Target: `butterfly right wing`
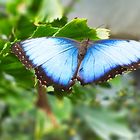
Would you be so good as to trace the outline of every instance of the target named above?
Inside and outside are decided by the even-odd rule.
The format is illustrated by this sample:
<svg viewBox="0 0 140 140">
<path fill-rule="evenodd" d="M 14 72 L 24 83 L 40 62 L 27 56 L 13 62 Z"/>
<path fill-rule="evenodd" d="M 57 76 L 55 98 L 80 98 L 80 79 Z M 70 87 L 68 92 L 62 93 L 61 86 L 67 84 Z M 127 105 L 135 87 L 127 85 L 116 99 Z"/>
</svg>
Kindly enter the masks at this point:
<svg viewBox="0 0 140 140">
<path fill-rule="evenodd" d="M 135 70 L 135 69 L 140 67 L 140 42 L 135 41 L 131 40 L 122 40 L 112 39 L 109 39 L 105 40 L 101 40 L 91 43 L 88 48 L 85 56 L 80 66 L 77 77 L 79 81 L 81 81 L 82 84 L 86 84 L 94 82 L 96 83 L 101 82 L 107 81 L 108 79 L 113 78 L 117 75 L 122 73 L 128 70 Z"/>
<path fill-rule="evenodd" d="M 37 77 L 41 82 L 44 85 L 52 85 L 54 84 L 61 87 L 69 88 L 71 85 L 73 77 L 75 74 L 77 69 L 78 63 L 78 47 L 79 43 L 73 40 L 65 38 L 51 38 L 41 37 L 43 38 L 38 38 L 26 40 L 16 44 L 12 47 L 13 52 L 14 52 L 26 67 L 35 69 Z"/>
</svg>

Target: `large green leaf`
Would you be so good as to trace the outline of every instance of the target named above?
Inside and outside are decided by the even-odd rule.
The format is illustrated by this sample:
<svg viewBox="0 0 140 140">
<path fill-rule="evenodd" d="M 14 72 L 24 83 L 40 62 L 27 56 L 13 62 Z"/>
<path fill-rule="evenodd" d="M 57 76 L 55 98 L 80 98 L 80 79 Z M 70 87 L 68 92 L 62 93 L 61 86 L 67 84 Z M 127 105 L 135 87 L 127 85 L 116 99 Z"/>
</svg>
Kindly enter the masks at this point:
<svg viewBox="0 0 140 140">
<path fill-rule="evenodd" d="M 38 37 L 51 36 L 58 31 L 59 28 L 55 27 L 50 26 L 52 25 L 40 25 L 42 26 L 38 26 L 36 30 L 34 32 L 32 36 L 33 37 Z"/>
<path fill-rule="evenodd" d="M 30 37 L 36 28 L 36 27 L 30 20 L 30 19 L 25 16 L 21 16 L 18 20 L 15 26 L 15 34 L 16 38 L 21 39 L 26 39 Z"/>
<path fill-rule="evenodd" d="M 3 35 L 9 36 L 11 33 L 12 25 L 12 21 L 8 19 L 4 18 L 1 18 L 0 21 L 0 36 Z M 8 23 L 10 24 L 7 24 Z M 6 25 L 8 26 L 5 26 Z"/>
<path fill-rule="evenodd" d="M 88 39 L 88 38 L 93 40 L 99 38 L 96 35 L 96 30 L 92 28 L 88 27 L 87 22 L 87 20 L 86 19 L 82 19 L 76 18 L 78 19 L 74 19 L 68 23 L 59 30 L 58 29 L 58 33 L 57 31 L 54 36 L 58 36 L 67 37 L 79 40 Z"/>
</svg>

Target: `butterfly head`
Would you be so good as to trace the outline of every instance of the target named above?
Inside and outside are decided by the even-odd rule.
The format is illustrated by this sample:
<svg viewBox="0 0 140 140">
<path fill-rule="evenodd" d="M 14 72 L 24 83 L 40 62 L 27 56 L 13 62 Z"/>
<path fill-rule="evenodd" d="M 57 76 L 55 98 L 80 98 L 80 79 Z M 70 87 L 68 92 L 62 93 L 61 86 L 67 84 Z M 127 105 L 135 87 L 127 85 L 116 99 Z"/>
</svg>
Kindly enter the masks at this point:
<svg viewBox="0 0 140 140">
<path fill-rule="evenodd" d="M 83 47 L 87 47 L 90 41 L 89 38 L 88 39 L 84 39 L 81 43 Z"/>
</svg>

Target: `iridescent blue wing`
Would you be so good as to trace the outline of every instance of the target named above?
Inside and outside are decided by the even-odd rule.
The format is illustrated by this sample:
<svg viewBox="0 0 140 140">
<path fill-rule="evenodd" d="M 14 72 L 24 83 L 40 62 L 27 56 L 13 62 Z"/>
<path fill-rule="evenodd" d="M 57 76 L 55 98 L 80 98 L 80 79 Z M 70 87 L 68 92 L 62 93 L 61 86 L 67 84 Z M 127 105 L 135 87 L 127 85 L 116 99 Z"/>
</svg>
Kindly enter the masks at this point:
<svg viewBox="0 0 140 140">
<path fill-rule="evenodd" d="M 29 39 L 13 45 L 12 50 L 18 57 L 27 68 L 34 68 L 38 79 L 40 80 L 43 85 L 48 85 L 55 84 L 62 87 L 67 88 L 72 84 L 72 79 L 76 72 L 78 63 L 78 50 L 77 46 L 79 46 L 79 43 L 73 40 L 72 40 L 65 38 L 55 38 L 51 37 L 51 38 L 42 37 L 42 38 Z"/>
<path fill-rule="evenodd" d="M 121 74 L 125 71 L 130 70 L 134 70 L 139 67 L 140 67 L 140 42 L 138 42 L 130 40 L 111 40 L 107 39 L 109 40 L 102 40 L 91 43 L 88 47 L 87 52 L 81 64 L 79 69 L 77 78 L 81 81 L 82 84 L 85 84 L 94 82 L 96 83 L 106 81 L 111 78 L 115 77 L 116 75 Z"/>
</svg>

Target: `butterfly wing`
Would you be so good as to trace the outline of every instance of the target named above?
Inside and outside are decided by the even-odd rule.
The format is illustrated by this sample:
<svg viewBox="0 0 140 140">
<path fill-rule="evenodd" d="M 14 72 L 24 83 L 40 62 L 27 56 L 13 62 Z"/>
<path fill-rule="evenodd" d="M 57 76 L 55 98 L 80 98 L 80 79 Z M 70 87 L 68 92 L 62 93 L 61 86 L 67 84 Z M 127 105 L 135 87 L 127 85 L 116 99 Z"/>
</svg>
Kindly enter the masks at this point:
<svg viewBox="0 0 140 140">
<path fill-rule="evenodd" d="M 65 38 L 51 38 L 41 37 L 43 38 L 38 38 L 26 40 L 16 44 L 12 47 L 12 50 L 18 57 L 27 68 L 34 68 L 38 79 L 40 80 L 42 84 L 49 85 L 53 84 L 54 83 L 59 86 L 65 87 L 69 87 L 71 83 L 71 81 L 77 69 L 78 61 L 78 50 L 77 46 L 80 44 L 78 42 Z"/>
<path fill-rule="evenodd" d="M 103 40 L 97 41 L 88 46 L 87 52 L 80 66 L 78 73 L 77 79 L 81 81 L 82 84 L 85 84 L 94 82 L 96 83 L 106 81 L 111 78 L 115 77 L 116 75 L 121 74 L 125 71 L 130 70 L 134 70 L 139 67 L 140 67 L 140 43 L 136 41 L 128 40 L 113 40 L 107 39 L 109 40 Z"/>
</svg>

